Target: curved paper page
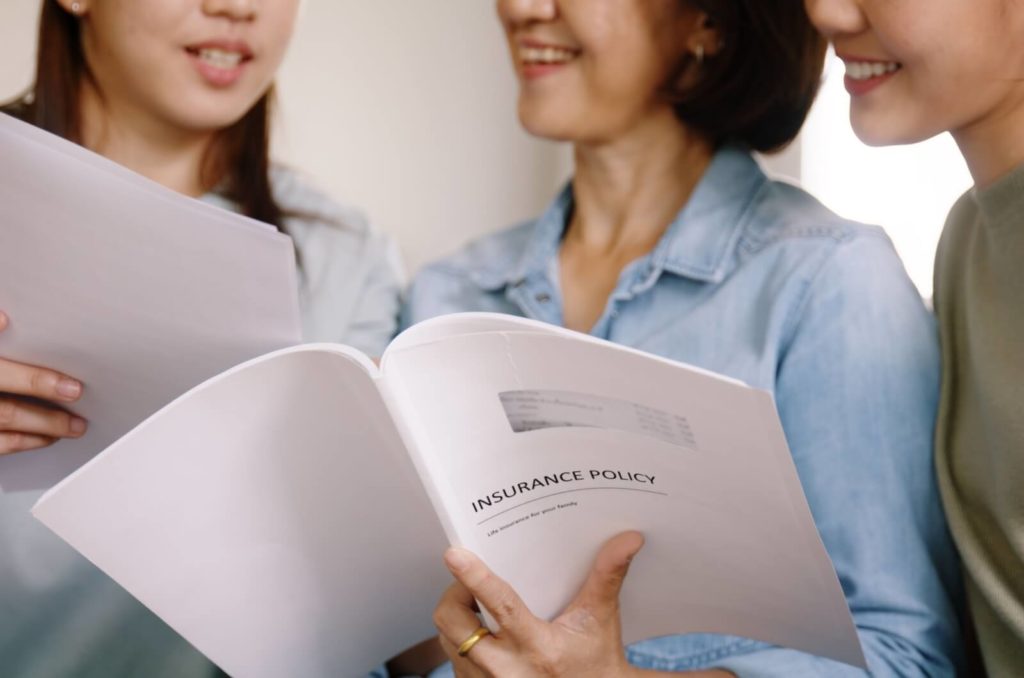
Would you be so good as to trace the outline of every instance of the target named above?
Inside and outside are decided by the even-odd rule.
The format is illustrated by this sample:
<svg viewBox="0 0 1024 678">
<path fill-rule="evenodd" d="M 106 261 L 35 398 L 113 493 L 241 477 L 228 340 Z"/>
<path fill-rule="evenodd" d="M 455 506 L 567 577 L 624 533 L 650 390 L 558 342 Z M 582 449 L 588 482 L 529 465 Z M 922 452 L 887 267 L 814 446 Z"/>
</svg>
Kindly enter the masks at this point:
<svg viewBox="0 0 1024 678">
<path fill-rule="evenodd" d="M 36 516 L 150 608 L 230 674 L 251 677 L 363 675 L 378 662 L 433 634 L 431 614 L 438 596 L 450 580 L 440 560 L 447 543 L 368 370 L 374 368 L 360 356 L 322 345 L 287 350 L 259 359 L 208 382 L 161 411 L 51 491 L 36 505 Z"/>
<path fill-rule="evenodd" d="M 405 330 L 390 344 L 383 357 L 382 364 L 386 363 L 388 353 L 418 345 L 441 341 L 449 337 L 486 332 L 501 332 L 530 331 L 545 334 L 559 334 L 567 331 L 550 324 L 515 316 L 490 313 L 471 313 L 457 313 L 434 317 L 419 323 Z"/>
<path fill-rule="evenodd" d="M 713 632 L 750 637 L 863 666 L 864 659 L 843 592 L 815 528 L 769 394 L 699 370 L 592 339 L 581 340 L 566 333 L 498 332 L 459 336 L 390 353 L 388 383 L 403 405 L 422 465 L 430 470 L 449 521 L 462 544 L 480 554 L 499 574 L 511 582 L 537 615 L 552 618 L 573 600 L 601 543 L 626 528 L 644 532 L 647 544 L 632 566 L 621 600 L 626 641 L 676 633 Z"/>
<path fill-rule="evenodd" d="M 74 410 L 91 422 L 83 439 L 61 441 L 46 450 L 0 458 L 0 492 L 49 487 L 178 395 L 213 375 L 249 358 L 300 341 L 294 253 L 290 239 L 262 224 L 168 190 L 74 144 L 0 114 L 0 308 L 12 318 L 11 326 L 0 335 L 0 356 L 65 371 L 86 383 L 86 390 Z"/>
</svg>

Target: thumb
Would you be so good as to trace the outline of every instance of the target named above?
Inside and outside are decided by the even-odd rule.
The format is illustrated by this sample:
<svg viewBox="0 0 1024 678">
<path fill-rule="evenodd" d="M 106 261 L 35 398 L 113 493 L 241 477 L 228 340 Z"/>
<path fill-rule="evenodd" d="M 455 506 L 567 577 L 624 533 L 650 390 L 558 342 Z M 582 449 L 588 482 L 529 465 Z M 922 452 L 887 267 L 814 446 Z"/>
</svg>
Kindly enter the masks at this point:
<svg viewBox="0 0 1024 678">
<path fill-rule="evenodd" d="M 587 579 L 576 598 L 569 606 L 569 610 L 584 608 L 597 619 L 603 620 L 618 614 L 618 597 L 632 560 L 644 544 L 644 537 L 640 532 L 628 531 L 613 537 L 604 544 L 596 557 Z"/>
</svg>

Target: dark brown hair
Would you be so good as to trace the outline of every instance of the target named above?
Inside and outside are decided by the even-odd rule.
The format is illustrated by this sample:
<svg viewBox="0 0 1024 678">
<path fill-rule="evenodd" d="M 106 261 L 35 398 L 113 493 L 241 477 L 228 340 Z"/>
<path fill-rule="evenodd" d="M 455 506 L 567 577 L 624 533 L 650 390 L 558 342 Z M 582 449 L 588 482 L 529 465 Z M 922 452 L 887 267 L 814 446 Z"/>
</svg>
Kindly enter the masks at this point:
<svg viewBox="0 0 1024 678">
<path fill-rule="evenodd" d="M 80 94 L 83 83 L 92 80 L 82 47 L 79 20 L 61 7 L 56 0 L 44 0 L 39 25 L 35 81 L 29 93 L 3 110 L 41 128 L 77 143 L 82 143 Z M 207 190 L 213 189 L 239 206 L 239 210 L 245 215 L 273 225 L 284 232 L 284 213 L 274 198 L 270 181 L 269 144 L 273 91 L 269 89 L 240 120 L 220 131 L 203 159 L 200 181 Z"/>
<path fill-rule="evenodd" d="M 779 150 L 795 138 L 803 124 L 819 89 L 827 43 L 811 24 L 801 0 L 681 0 L 707 13 L 721 40 L 719 51 L 704 58 L 698 82 L 688 89 L 670 91 L 677 116 L 688 125 L 704 133 L 716 144 L 735 142 L 761 152 Z M 683 69 L 691 63 L 688 57 Z"/>
</svg>

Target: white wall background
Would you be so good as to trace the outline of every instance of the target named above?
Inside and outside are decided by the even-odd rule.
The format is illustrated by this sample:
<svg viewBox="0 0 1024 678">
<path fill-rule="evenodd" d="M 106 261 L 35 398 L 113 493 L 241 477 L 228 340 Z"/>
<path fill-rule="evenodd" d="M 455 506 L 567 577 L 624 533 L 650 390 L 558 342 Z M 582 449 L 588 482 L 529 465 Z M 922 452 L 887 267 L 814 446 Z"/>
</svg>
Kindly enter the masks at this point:
<svg viewBox="0 0 1024 678">
<path fill-rule="evenodd" d="M 0 5 L 0 101 L 4 101 L 28 87 L 31 80 L 32 67 L 35 55 L 34 51 L 38 14 L 39 0 L 1 0 Z"/>
<path fill-rule="evenodd" d="M 500 228 L 538 213 L 552 197 L 564 171 L 564 148 L 531 139 L 519 130 L 515 117 L 515 81 L 492 2 L 481 0 L 306 0 L 293 44 L 279 79 L 280 120 L 276 156 L 309 172 L 335 198 L 362 207 L 377 225 L 398 239 L 410 271 L 430 259 L 450 251 L 471 236 Z M 0 101 L 24 91 L 31 81 L 39 0 L 0 0 Z"/>
<path fill-rule="evenodd" d="M 375 223 L 398 239 L 410 271 L 473 237 L 539 213 L 572 168 L 567 148 L 530 139 L 519 129 L 515 117 L 515 82 L 492 2 L 479 0 L 306 0 L 297 33 L 279 80 L 281 111 L 276 156 L 309 172 L 335 198 L 362 207 Z M 830 63 L 830 74 L 800 142 L 767 163 L 774 173 L 797 179 L 841 215 L 886 226 L 921 293 L 930 296 L 933 252 L 947 210 L 956 197 L 971 184 L 965 168 L 948 136 L 918 146 L 872 150 L 856 140 L 849 126 L 841 63 Z M 31 77 L 39 0 L 1 0 L 0 5 L 0 101 L 11 97 L 28 87 Z"/>
<path fill-rule="evenodd" d="M 974 183 L 950 135 L 944 135 L 920 144 L 886 148 L 869 148 L 856 138 L 849 123 L 849 97 L 843 86 L 844 65 L 830 56 L 826 81 L 802 134 L 802 184 L 830 207 L 843 216 L 885 227 L 913 280 L 924 297 L 931 297 L 934 253 L 947 212 L 957 198 Z"/>
</svg>

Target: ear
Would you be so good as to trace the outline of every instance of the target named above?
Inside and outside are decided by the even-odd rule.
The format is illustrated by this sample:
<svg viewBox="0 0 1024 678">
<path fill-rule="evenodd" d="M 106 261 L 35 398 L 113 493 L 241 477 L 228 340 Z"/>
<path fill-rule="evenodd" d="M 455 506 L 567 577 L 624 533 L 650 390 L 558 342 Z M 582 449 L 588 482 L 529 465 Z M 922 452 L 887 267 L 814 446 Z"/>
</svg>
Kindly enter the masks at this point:
<svg viewBox="0 0 1024 678">
<path fill-rule="evenodd" d="M 699 61 L 707 57 L 713 57 L 721 51 L 722 38 L 716 22 L 705 12 L 701 11 L 697 17 L 693 28 L 689 33 L 686 40 L 687 52 Z"/>
<path fill-rule="evenodd" d="M 88 12 L 89 4 L 89 0 L 57 0 L 58 4 L 67 12 L 77 17 L 82 17 Z"/>
</svg>

